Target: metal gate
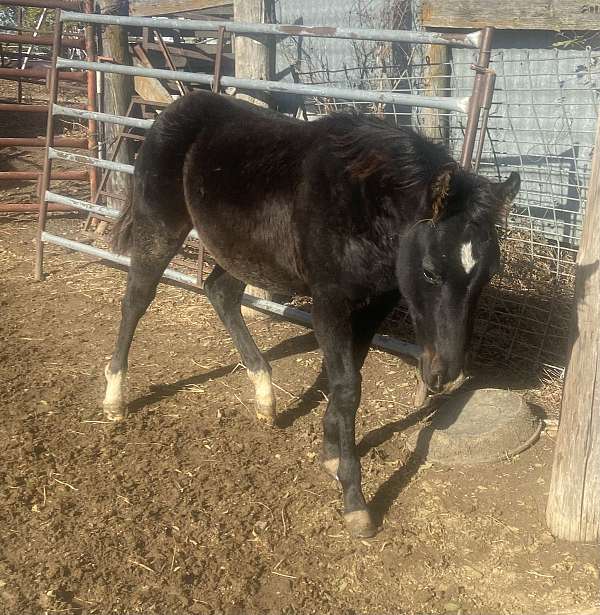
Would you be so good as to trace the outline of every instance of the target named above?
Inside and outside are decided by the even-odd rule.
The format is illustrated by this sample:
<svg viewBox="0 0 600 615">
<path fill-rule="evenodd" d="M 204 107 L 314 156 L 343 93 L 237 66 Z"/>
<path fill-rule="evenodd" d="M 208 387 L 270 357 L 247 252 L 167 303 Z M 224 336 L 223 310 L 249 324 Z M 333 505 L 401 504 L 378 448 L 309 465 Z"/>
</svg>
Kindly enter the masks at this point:
<svg viewBox="0 0 600 615">
<path fill-rule="evenodd" d="M 45 160 L 41 184 L 43 198 L 40 206 L 36 247 L 35 278 L 40 282 L 43 278 L 44 244 L 50 243 L 125 266 L 129 265 L 129 258 L 103 249 L 47 232 L 46 225 L 49 202 L 58 203 L 114 220 L 120 215 L 118 210 L 49 191 L 53 160 L 64 159 L 93 167 L 133 175 L 134 166 L 67 152 L 53 147 L 55 116 L 62 116 L 115 124 L 138 129 L 148 129 L 154 121 L 65 107 L 57 104 L 57 88 L 59 72 L 72 69 L 158 78 L 205 85 L 217 92 L 226 86 L 243 90 L 285 93 L 370 103 L 403 105 L 436 109 L 466 115 L 466 126 L 460 161 L 464 168 L 477 167 L 485 133 L 485 127 L 493 93 L 495 72 L 489 68 L 493 32 L 491 28 L 467 34 L 446 34 L 397 30 L 361 29 L 270 24 L 260 24 L 182 19 L 129 17 L 77 13 L 64 11 L 57 14 L 54 33 Z M 422 96 L 391 91 L 344 88 L 286 82 L 236 78 L 220 75 L 218 58 L 214 74 L 155 69 L 68 59 L 58 55 L 64 22 L 142 27 L 186 31 L 215 31 L 221 42 L 226 31 L 239 36 L 259 35 L 277 37 L 295 36 L 393 42 L 428 45 L 441 45 L 478 50 L 478 60 L 472 67 L 474 78 L 470 96 L 461 97 L 441 96 Z M 244 305 L 306 325 L 311 323 L 310 314 L 291 307 L 245 294 L 243 300 Z M 419 347 L 388 336 L 379 335 L 374 338 L 374 345 L 395 353 L 419 356 Z M 202 290 L 202 280 L 168 267 L 162 277 L 197 291 Z M 477 142 L 478 127 L 482 116 L 480 135 Z M 190 236 L 198 238 L 193 230 Z"/>
</svg>

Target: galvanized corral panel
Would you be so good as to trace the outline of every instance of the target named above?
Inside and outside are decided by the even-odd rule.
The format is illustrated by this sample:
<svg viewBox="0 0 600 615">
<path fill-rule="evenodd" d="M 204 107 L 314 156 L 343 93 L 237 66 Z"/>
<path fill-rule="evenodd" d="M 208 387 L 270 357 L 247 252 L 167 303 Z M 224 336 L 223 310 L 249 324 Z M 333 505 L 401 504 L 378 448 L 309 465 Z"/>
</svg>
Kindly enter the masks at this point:
<svg viewBox="0 0 600 615">
<path fill-rule="evenodd" d="M 493 52 L 492 65 L 498 73 L 497 86 L 490 122 L 490 128 L 482 162 L 482 171 L 496 175 L 499 169 L 504 173 L 513 168 L 520 172 L 523 182 L 515 213 L 510 220 L 512 227 L 540 233 L 553 244 L 573 249 L 578 247 L 591 165 L 591 159 L 596 123 L 600 82 L 600 53 L 591 50 L 504 48 Z M 469 67 L 474 55 L 467 50 L 453 50 L 453 94 L 470 91 L 472 80 Z M 456 118 L 453 137 L 456 144 L 462 137 L 462 123 Z M 518 41 L 523 44 L 522 32 Z"/>
</svg>

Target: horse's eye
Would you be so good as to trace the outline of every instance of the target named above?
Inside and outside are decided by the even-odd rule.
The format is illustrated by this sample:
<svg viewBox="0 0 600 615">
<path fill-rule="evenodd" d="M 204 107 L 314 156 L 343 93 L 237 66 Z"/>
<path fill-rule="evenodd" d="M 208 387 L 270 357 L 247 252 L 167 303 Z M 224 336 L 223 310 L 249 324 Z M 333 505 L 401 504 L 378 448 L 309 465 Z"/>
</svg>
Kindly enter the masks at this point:
<svg viewBox="0 0 600 615">
<path fill-rule="evenodd" d="M 426 281 L 430 284 L 435 285 L 439 285 L 441 281 L 441 277 L 438 274 L 431 270 L 426 268 L 423 268 L 423 275 Z"/>
</svg>

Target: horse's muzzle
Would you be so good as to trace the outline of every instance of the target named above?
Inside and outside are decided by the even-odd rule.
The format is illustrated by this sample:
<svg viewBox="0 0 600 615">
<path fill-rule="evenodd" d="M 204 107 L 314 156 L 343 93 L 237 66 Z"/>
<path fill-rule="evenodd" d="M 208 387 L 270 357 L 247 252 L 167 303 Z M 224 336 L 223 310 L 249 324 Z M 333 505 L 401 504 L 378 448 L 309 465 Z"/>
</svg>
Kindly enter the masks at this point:
<svg viewBox="0 0 600 615">
<path fill-rule="evenodd" d="M 418 381 L 414 401 L 414 406 L 417 407 L 423 406 L 428 396 L 432 397 L 449 394 L 458 389 L 468 378 L 461 369 L 456 377 L 448 381 L 448 370 L 437 355 L 426 348 L 420 359 L 417 375 Z"/>
</svg>

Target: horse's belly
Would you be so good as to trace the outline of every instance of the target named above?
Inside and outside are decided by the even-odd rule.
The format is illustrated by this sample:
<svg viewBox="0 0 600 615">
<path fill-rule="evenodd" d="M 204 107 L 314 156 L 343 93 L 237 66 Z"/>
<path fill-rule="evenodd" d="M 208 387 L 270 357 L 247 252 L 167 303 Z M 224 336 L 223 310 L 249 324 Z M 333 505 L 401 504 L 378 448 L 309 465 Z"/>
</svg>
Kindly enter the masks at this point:
<svg viewBox="0 0 600 615">
<path fill-rule="evenodd" d="M 198 230 L 199 237 L 210 254 L 221 267 L 233 276 L 247 284 L 280 293 L 307 293 L 306 284 L 301 280 L 300 276 L 293 271 L 293 267 L 285 267 L 271 254 L 258 259 L 256 254 L 259 250 L 240 249 L 241 242 L 230 242 L 231 236 L 219 241 L 213 236 L 209 236 L 199 228 Z"/>
<path fill-rule="evenodd" d="M 232 256 L 215 255 L 214 252 L 209 250 L 219 265 L 236 278 L 248 284 L 271 291 L 285 294 L 290 293 L 297 293 L 305 291 L 304 285 L 299 279 L 292 276 L 287 272 L 277 267 L 253 260 L 249 259 Z"/>
</svg>

